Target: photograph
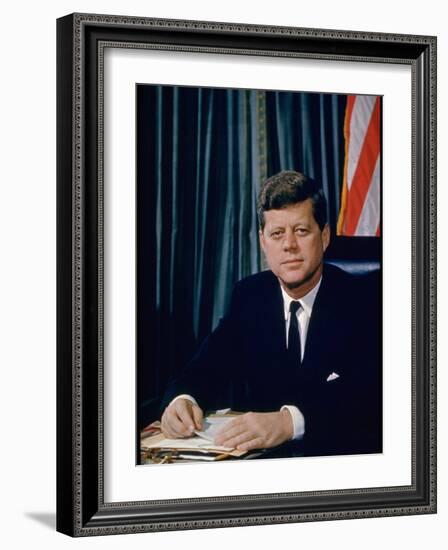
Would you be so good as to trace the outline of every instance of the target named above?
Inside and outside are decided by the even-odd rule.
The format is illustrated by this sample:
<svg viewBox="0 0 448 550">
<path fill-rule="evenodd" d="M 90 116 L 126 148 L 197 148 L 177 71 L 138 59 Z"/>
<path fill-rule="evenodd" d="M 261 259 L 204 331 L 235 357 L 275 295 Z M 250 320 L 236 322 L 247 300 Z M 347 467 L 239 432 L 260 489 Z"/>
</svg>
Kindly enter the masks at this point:
<svg viewBox="0 0 448 550">
<path fill-rule="evenodd" d="M 141 464 L 212 460 L 367 454 L 382 453 L 382 290 L 381 173 L 382 96 L 137 84 L 136 88 L 137 170 L 136 212 L 137 298 L 137 375 L 139 448 L 137 452 Z"/>
</svg>

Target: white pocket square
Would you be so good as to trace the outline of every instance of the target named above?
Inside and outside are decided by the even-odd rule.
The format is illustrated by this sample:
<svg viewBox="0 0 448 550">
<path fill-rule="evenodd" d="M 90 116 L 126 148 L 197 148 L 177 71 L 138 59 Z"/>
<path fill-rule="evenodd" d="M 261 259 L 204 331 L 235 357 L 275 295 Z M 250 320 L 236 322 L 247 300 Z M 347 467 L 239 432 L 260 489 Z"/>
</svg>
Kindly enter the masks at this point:
<svg viewBox="0 0 448 550">
<path fill-rule="evenodd" d="M 332 381 L 338 378 L 339 378 L 340 375 L 334 372 L 332 373 L 327 377 L 326 381 Z"/>
</svg>

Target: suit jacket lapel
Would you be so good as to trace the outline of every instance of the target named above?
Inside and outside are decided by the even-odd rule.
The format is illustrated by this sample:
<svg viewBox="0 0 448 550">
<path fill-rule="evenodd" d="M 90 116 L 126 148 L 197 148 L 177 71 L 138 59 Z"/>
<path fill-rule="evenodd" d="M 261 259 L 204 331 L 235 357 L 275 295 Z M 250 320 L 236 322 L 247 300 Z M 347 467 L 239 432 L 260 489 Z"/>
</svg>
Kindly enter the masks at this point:
<svg viewBox="0 0 448 550">
<path fill-rule="evenodd" d="M 342 297 L 335 294 L 332 290 L 331 274 L 324 270 L 322 281 L 314 303 L 309 325 L 308 330 L 304 356 L 303 367 L 309 367 L 315 370 L 319 368 L 320 364 L 319 358 L 323 355 L 328 346 L 333 334 L 335 325 L 338 321 L 337 316 L 337 307 Z M 325 342 L 322 341 L 325 334 Z"/>
</svg>

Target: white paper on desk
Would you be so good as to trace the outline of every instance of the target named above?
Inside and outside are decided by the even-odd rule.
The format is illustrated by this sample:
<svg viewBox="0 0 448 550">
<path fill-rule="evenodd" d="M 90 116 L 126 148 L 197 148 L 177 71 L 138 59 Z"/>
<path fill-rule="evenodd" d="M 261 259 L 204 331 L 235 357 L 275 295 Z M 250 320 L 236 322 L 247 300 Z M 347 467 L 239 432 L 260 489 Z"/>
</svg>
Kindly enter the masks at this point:
<svg viewBox="0 0 448 550">
<path fill-rule="evenodd" d="M 200 437 L 193 437 L 182 439 L 170 439 L 156 436 L 142 441 L 142 448 L 148 449 L 153 448 L 185 449 L 222 451 L 232 451 L 232 448 L 215 445 L 210 441 Z"/>
<path fill-rule="evenodd" d="M 218 432 L 229 422 L 235 417 L 231 416 L 207 416 L 203 421 L 203 430 L 196 430 L 195 433 L 200 437 L 209 441 L 213 442 Z"/>
</svg>

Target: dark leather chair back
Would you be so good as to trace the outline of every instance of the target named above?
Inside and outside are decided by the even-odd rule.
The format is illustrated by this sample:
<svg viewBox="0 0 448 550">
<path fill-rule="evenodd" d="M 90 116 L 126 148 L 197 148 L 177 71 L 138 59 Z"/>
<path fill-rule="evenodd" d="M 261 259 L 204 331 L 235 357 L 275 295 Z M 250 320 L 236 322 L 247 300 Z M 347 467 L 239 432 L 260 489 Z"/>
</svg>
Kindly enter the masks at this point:
<svg viewBox="0 0 448 550">
<path fill-rule="evenodd" d="M 334 265 L 354 275 L 366 275 L 380 270 L 380 262 L 376 260 L 357 260 L 337 259 L 333 259 L 326 260 L 326 264 L 327 263 Z"/>
</svg>

